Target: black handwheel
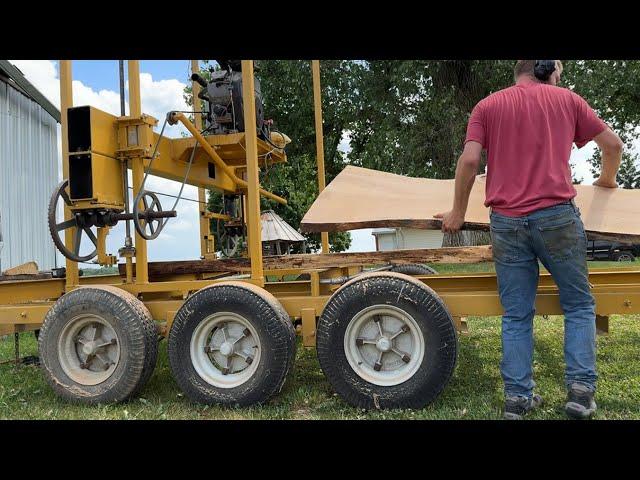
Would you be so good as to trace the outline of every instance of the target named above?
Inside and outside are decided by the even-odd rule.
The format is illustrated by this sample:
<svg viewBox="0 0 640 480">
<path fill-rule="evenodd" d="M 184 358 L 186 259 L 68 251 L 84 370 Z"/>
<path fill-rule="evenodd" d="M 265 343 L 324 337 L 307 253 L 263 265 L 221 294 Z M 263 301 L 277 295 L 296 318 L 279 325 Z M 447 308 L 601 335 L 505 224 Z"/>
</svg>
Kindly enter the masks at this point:
<svg viewBox="0 0 640 480">
<path fill-rule="evenodd" d="M 400 265 L 395 265 L 388 271 L 392 272 L 401 273 L 408 275 L 426 275 L 439 274 L 436 270 L 432 268 L 427 265 L 421 264 L 398 264 Z"/>
<path fill-rule="evenodd" d="M 42 368 L 46 379 L 55 392 L 67 400 L 90 404 L 119 402 L 125 400 L 139 392 L 153 372 L 157 357 L 157 334 L 156 327 L 148 310 L 141 301 L 128 292 L 112 286 L 79 287 L 61 297 L 48 312 L 40 331 L 38 342 Z"/>
<path fill-rule="evenodd" d="M 321 368 L 334 389 L 347 403 L 360 408 L 421 408 L 434 401 L 449 381 L 455 367 L 457 354 L 457 337 L 452 319 L 443 302 L 434 291 L 416 279 L 403 274 L 388 272 L 376 272 L 359 276 L 348 282 L 335 292 L 327 304 L 318 322 L 317 335 L 317 353 Z"/>
<path fill-rule="evenodd" d="M 294 327 L 290 319 L 276 298 L 265 290 L 245 282 L 229 281 L 207 287 L 197 292 L 187 300 L 177 313 L 169 334 L 168 345 L 169 361 L 174 378 L 184 393 L 193 401 L 208 404 L 214 404 L 248 406 L 265 402 L 281 390 L 294 362 L 296 348 Z"/>
<path fill-rule="evenodd" d="M 56 213 L 59 199 L 63 200 L 67 206 L 71 206 L 72 204 L 66 189 L 68 185 L 68 180 L 63 180 L 54 191 L 49 202 L 48 217 L 48 225 L 52 239 L 57 248 L 65 257 L 77 262 L 86 262 L 93 258 L 97 255 L 97 238 L 94 232 L 88 227 L 79 224 L 80 218 L 75 216 L 68 220 L 58 223 L 56 219 Z M 73 243 L 70 250 L 65 244 L 64 239 L 60 239 L 60 232 L 64 232 L 69 228 L 74 228 Z M 84 255 L 79 254 L 84 234 L 86 235 L 95 248 L 92 252 Z"/>
<path fill-rule="evenodd" d="M 140 236 L 147 240 L 151 240 L 157 238 L 163 229 L 166 220 L 162 218 L 156 218 L 151 215 L 162 212 L 162 207 L 159 198 L 155 193 L 148 191 L 143 191 L 140 200 L 144 207 L 144 211 L 140 213 L 138 204 L 135 206 L 133 219 L 136 230 Z M 138 213 L 144 214 L 145 218 L 139 218 Z"/>
</svg>

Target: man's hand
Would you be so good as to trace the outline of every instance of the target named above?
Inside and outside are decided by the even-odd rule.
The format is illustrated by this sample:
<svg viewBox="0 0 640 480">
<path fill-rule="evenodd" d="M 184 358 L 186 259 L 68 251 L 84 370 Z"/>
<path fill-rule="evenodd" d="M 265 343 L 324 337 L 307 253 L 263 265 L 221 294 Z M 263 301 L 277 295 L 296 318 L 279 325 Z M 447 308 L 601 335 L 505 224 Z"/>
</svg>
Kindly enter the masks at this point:
<svg viewBox="0 0 640 480">
<path fill-rule="evenodd" d="M 594 184 L 592 185 L 607 188 L 618 188 L 618 184 L 615 180 L 613 181 L 605 179 L 601 177 L 600 177 L 592 183 Z"/>
<path fill-rule="evenodd" d="M 452 209 L 451 211 L 434 215 L 434 218 L 442 219 L 442 231 L 445 233 L 449 233 L 453 234 L 459 231 L 464 223 L 464 215 Z"/>
</svg>

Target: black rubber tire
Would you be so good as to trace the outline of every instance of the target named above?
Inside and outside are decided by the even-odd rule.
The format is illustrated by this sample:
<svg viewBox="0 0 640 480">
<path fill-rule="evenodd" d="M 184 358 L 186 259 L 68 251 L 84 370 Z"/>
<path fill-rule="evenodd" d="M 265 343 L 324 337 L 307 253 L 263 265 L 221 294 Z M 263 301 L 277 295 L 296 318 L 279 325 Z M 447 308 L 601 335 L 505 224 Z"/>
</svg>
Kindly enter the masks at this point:
<svg viewBox="0 0 640 480">
<path fill-rule="evenodd" d="M 325 307 L 318 324 L 317 333 L 317 354 L 321 368 L 334 389 L 346 402 L 354 406 L 367 409 L 378 408 L 422 408 L 435 400 L 449 381 L 455 368 L 457 356 L 457 336 L 452 319 L 445 305 L 435 292 L 421 282 L 407 275 L 391 272 L 377 272 L 360 276 L 348 282 L 335 292 Z M 424 358 L 420 367 L 411 378 L 400 384 L 392 386 L 379 386 L 366 381 L 353 370 L 345 356 L 344 337 L 347 326 L 359 311 L 376 304 L 395 306 L 405 311 L 414 318 L 422 332 L 425 342 Z"/>
<path fill-rule="evenodd" d="M 393 272 L 400 273 L 408 275 L 424 275 L 439 274 L 436 270 L 426 265 L 420 264 L 401 264 L 399 265 L 395 265 L 388 271 Z"/>
<path fill-rule="evenodd" d="M 66 294 L 58 300 L 48 312 L 40 330 L 38 341 L 41 364 L 46 380 L 57 394 L 70 401 L 91 404 L 108 404 L 126 400 L 140 391 L 152 374 L 157 360 L 157 330 L 148 310 L 141 301 L 131 294 L 121 289 L 110 286 L 79 287 Z M 120 343 L 120 361 L 113 374 L 106 380 L 100 384 L 88 386 L 76 382 L 67 376 L 61 366 L 58 356 L 58 338 L 65 326 L 76 314 L 95 312 L 108 322 L 117 333 Z"/>
<path fill-rule="evenodd" d="M 176 315 L 170 330 L 168 340 L 168 350 L 170 367 L 174 378 L 183 392 L 193 401 L 206 404 L 217 404 L 227 406 L 249 406 L 264 403 L 280 391 L 293 367 L 296 351 L 295 329 L 288 315 L 278 300 L 267 291 L 246 282 L 230 281 L 213 285 L 200 290 L 187 299 Z M 258 335 L 262 347 L 259 363 L 256 371 L 245 383 L 232 388 L 219 388 L 209 383 L 200 376 L 193 366 L 190 355 L 190 343 L 194 330 L 207 316 L 220 311 L 232 312 L 241 315 L 251 323 Z"/>
<path fill-rule="evenodd" d="M 623 252 L 617 252 L 612 255 L 613 262 L 614 261 L 627 261 L 631 262 L 635 261 L 635 257 L 631 252 L 625 251 Z M 621 257 L 625 256 L 623 257 L 629 257 L 629 260 L 620 260 Z"/>
</svg>

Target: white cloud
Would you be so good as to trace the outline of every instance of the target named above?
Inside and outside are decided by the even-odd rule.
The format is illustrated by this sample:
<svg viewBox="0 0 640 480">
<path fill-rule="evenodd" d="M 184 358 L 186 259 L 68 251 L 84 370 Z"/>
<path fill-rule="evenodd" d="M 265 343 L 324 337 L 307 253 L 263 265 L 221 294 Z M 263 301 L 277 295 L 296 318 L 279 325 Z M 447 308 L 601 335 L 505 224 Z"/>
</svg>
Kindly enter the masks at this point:
<svg viewBox="0 0 640 480">
<path fill-rule="evenodd" d="M 198 203 L 183 200 L 177 207 L 178 217 L 169 220 L 163 233 L 156 239 L 148 243 L 148 260 L 168 260 L 198 258 L 200 253 Z M 153 80 L 152 74 L 141 72 L 140 77 L 142 111 L 158 119 L 157 132 L 161 127 L 167 112 L 171 110 L 189 110 L 182 94 L 186 84 L 176 79 Z M 14 65 L 19 68 L 30 82 L 57 107 L 60 108 L 60 92 L 57 62 L 48 60 L 10 60 Z M 80 80 L 74 80 L 72 84 L 74 106 L 89 105 L 115 115 L 120 115 L 120 97 L 117 91 L 104 89 L 97 91 Z M 177 196 L 181 183 L 150 176 L 145 188 Z M 125 230 L 124 224 L 120 223 L 110 231 L 107 241 L 107 252 L 115 255 L 124 242 Z M 185 130 L 183 126 L 166 126 L 164 136 L 176 138 Z M 184 186 L 183 198 L 197 199 L 197 188 L 190 186 Z M 170 209 L 176 199 L 160 196 L 163 209 Z M 61 167 L 61 158 L 60 127 L 58 126 L 59 177 L 62 178 Z M 129 113 L 128 102 L 125 101 L 126 112 Z M 128 91 L 128 82 L 124 88 Z"/>
</svg>

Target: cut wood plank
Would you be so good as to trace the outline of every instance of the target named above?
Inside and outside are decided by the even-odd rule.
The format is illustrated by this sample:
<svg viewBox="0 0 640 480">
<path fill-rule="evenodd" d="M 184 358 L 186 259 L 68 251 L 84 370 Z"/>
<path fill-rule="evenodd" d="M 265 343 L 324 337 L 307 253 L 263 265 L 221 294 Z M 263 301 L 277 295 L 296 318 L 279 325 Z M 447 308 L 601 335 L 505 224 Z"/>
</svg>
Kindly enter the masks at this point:
<svg viewBox="0 0 640 480">
<path fill-rule="evenodd" d="M 439 180 L 407 177 L 348 165 L 320 194 L 302 220 L 301 227 L 303 232 L 342 231 L 363 228 L 388 227 L 401 227 L 431 229 L 439 229 L 441 224 L 433 215 L 451 210 L 454 193 L 454 180 Z M 591 237 L 626 242 L 640 242 L 640 189 L 611 189 L 586 185 L 575 185 L 577 195 L 575 199 L 587 232 Z M 464 229 L 487 229 L 489 222 L 489 209 L 484 206 L 485 194 L 485 176 L 478 176 L 471 192 Z"/>
<path fill-rule="evenodd" d="M 9 276 L 14 275 L 30 275 L 38 273 L 38 266 L 36 262 L 32 261 L 8 269 L 1 273 L 4 275 Z"/>
<path fill-rule="evenodd" d="M 52 273 L 50 272 L 39 272 L 35 274 L 29 274 L 7 275 L 0 275 L 0 282 L 10 282 L 30 280 L 40 280 L 53 278 Z"/>
<path fill-rule="evenodd" d="M 367 252 L 334 253 L 326 254 L 304 254 L 264 257 L 263 261 L 264 269 L 298 269 L 305 270 L 347 266 L 381 264 L 389 263 L 396 264 L 421 263 L 478 263 L 492 261 L 492 251 L 490 246 L 479 246 L 475 247 L 454 247 L 435 249 L 420 249 Z M 239 258 L 237 259 L 185 261 L 163 262 L 149 262 L 148 267 L 150 279 L 161 277 L 165 275 L 206 273 L 215 272 L 250 272 L 250 263 L 248 259 Z M 125 264 L 118 264 L 121 276 L 126 274 Z"/>
</svg>

